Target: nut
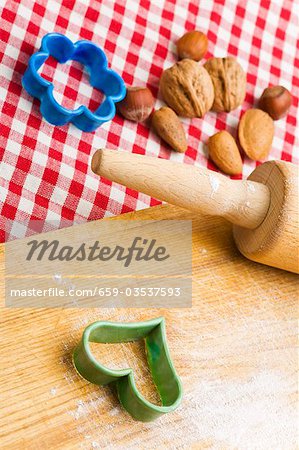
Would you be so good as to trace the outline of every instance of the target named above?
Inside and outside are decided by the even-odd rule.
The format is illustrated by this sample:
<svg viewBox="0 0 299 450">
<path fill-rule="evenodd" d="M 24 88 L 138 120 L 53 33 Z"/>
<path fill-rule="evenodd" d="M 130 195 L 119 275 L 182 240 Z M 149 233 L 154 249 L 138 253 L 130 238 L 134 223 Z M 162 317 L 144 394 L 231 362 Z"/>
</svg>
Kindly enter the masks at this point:
<svg viewBox="0 0 299 450">
<path fill-rule="evenodd" d="M 172 109 L 167 107 L 163 107 L 156 111 L 152 115 L 152 125 L 157 134 L 175 150 L 182 153 L 186 151 L 188 146 L 186 137 L 184 129 L 178 117 Z"/>
<path fill-rule="evenodd" d="M 195 117 L 202 117 L 212 106 L 214 99 L 214 91 L 211 79 L 204 67 L 198 65 L 195 61 L 188 59 L 184 59 L 168 69 L 164 71 L 161 77 L 160 82 L 161 93 L 166 103 L 180 116 L 192 118 Z"/>
<path fill-rule="evenodd" d="M 183 59 L 188 58 L 196 61 L 200 61 L 206 53 L 208 48 L 208 40 L 207 36 L 203 33 L 199 31 L 194 30 L 186 33 L 177 41 L 177 51 L 179 59 Z"/>
<path fill-rule="evenodd" d="M 258 160 L 265 159 L 268 155 L 270 151 L 274 135 L 274 123 L 271 117 L 265 112 L 259 109 L 251 109 L 246 111 L 240 120 L 238 132 L 240 144 L 248 157 L 254 160 Z"/>
<path fill-rule="evenodd" d="M 208 143 L 209 156 L 219 169 L 225 173 L 231 175 L 236 175 L 242 173 L 242 160 L 236 143 L 234 139 L 230 133 L 226 131 L 220 131 L 209 138 Z"/>
<path fill-rule="evenodd" d="M 127 90 L 126 97 L 122 101 L 117 104 L 117 109 L 126 119 L 137 122 L 142 122 L 146 120 L 150 115 L 152 111 L 155 101 L 153 96 L 150 90 L 146 87 L 128 87 Z"/>
<path fill-rule="evenodd" d="M 273 120 L 278 120 L 286 115 L 291 105 L 292 101 L 292 95 L 287 89 L 282 86 L 276 86 L 272 87 L 269 87 L 264 90 L 258 104 L 258 107 L 269 114 Z"/>
<path fill-rule="evenodd" d="M 228 57 L 224 58 L 210 58 L 204 65 L 212 80 L 214 87 L 215 97 L 212 109 L 217 112 L 227 111 L 228 112 L 235 109 L 240 105 L 241 105 L 245 97 L 246 91 L 246 75 L 239 63 L 232 57 Z"/>
</svg>

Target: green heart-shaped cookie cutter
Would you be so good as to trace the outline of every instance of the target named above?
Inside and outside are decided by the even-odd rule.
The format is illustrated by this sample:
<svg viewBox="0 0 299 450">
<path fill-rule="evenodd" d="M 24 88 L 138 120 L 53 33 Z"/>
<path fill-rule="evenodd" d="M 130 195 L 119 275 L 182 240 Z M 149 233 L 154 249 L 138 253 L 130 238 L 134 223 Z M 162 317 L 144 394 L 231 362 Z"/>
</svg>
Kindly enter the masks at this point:
<svg viewBox="0 0 299 450">
<path fill-rule="evenodd" d="M 79 374 L 87 380 L 97 385 L 116 384 L 119 399 L 122 405 L 135 419 L 145 422 L 151 421 L 176 409 L 182 400 L 182 385 L 171 360 L 167 344 L 164 318 L 160 317 L 152 320 L 141 322 L 122 323 L 101 321 L 93 323 L 84 330 L 82 339 L 74 351 L 73 358 L 74 364 Z M 98 362 L 93 355 L 88 342 L 107 343 L 121 343 L 135 341 L 144 338 L 148 363 L 154 383 L 161 398 L 162 406 L 150 403 L 138 390 L 135 383 L 132 368 L 117 370 L 109 369 Z"/>
</svg>

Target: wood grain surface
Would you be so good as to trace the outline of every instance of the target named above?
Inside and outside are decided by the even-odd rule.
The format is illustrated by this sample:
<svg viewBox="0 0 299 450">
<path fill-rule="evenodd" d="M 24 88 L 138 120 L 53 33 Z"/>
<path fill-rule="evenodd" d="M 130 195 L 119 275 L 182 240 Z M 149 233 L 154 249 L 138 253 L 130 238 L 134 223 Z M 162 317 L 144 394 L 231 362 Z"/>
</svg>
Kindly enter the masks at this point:
<svg viewBox="0 0 299 450">
<path fill-rule="evenodd" d="M 234 245 L 230 225 L 222 219 L 202 216 L 166 205 L 122 216 L 133 219 L 193 219 L 193 308 L 183 309 L 11 309 L 4 307 L 4 245 L 0 249 L 1 291 L 2 307 L 1 311 L 0 438 L 0 449 L 165 449 L 231 449 L 292 450 L 297 448 L 297 321 L 298 279 L 296 275 L 251 262 L 240 255 Z M 111 387 L 97 387 L 80 378 L 72 366 L 71 353 L 87 324 L 101 319 L 125 321 L 144 320 L 162 315 L 165 317 L 169 347 L 178 373 L 182 378 L 184 393 L 182 405 L 173 413 L 147 424 L 136 422 L 121 407 Z M 94 345 L 93 349 L 102 362 L 113 367 L 124 367 L 129 365 L 134 368 L 139 388 L 151 401 L 158 401 L 146 365 L 143 346 L 139 343 L 127 344 Z M 79 225 L 82 233 L 86 225 Z"/>
</svg>

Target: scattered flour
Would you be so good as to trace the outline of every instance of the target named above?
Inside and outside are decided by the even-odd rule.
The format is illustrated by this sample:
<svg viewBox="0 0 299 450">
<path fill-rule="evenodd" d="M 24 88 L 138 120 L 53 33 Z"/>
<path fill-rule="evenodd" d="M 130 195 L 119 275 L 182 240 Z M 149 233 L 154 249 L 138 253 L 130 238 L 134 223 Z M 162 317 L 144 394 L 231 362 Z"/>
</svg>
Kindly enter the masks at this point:
<svg viewBox="0 0 299 450">
<path fill-rule="evenodd" d="M 210 197 L 212 198 L 214 194 L 218 191 L 220 185 L 220 181 L 217 177 L 212 174 L 209 174 L 209 179 L 210 185 L 212 190 L 211 191 Z"/>
<path fill-rule="evenodd" d="M 146 433 L 149 439 L 155 439 L 156 448 L 177 448 L 184 450 L 198 444 L 200 448 L 208 448 L 212 450 L 234 449 L 243 450 L 263 450 L 267 449 L 284 450 L 296 450 L 296 405 L 287 400 L 294 392 L 294 377 L 286 378 L 283 371 L 266 369 L 267 358 L 254 369 L 245 378 L 216 378 L 213 373 L 203 371 L 198 378 L 192 373 L 192 384 L 190 375 L 181 376 L 185 390 L 182 406 L 176 411 L 152 423 L 140 423 L 133 420 L 120 406 L 118 400 L 113 398 L 108 389 L 93 389 L 86 399 L 77 402 L 70 413 L 76 422 L 73 427 L 76 437 L 83 439 L 82 448 L 87 449 L 107 448 L 115 450 L 124 450 L 117 436 L 117 431 L 122 429 L 123 437 L 129 444 L 127 449 L 141 448 L 141 435 Z M 106 314 L 106 312 L 89 312 L 75 322 L 72 330 L 76 337 L 86 324 L 100 319 Z M 213 273 L 211 287 L 217 294 L 222 290 L 223 278 Z M 68 362 L 65 378 L 70 383 L 76 382 L 78 376 Z M 262 288 L 255 286 L 259 293 L 261 304 L 258 312 L 254 312 L 258 318 L 263 308 L 263 301 L 267 299 Z M 223 349 L 220 345 L 219 352 L 215 347 L 213 357 L 217 363 L 223 364 Z M 215 321 L 223 320 L 223 330 L 227 325 L 220 310 L 219 315 L 215 320 L 216 311 L 210 311 L 211 316 Z M 139 320 L 137 314 L 132 317 L 127 313 L 118 317 L 120 321 Z M 240 324 L 243 338 L 247 338 L 247 320 Z M 268 292 L 273 301 L 279 298 L 277 287 Z M 102 413 L 109 415 L 112 422 L 102 421 Z M 114 311 L 107 310 L 107 317 L 114 319 Z M 226 308 L 234 309 L 234 303 L 226 303 Z M 198 251 L 202 254 L 208 253 L 204 247 Z M 204 278 L 196 281 L 203 284 L 208 281 Z M 215 339 L 213 332 L 205 338 Z M 72 341 L 63 346 L 72 348 Z M 198 358 L 198 352 L 194 350 L 194 358 Z M 234 293 L 238 295 L 237 286 Z M 178 353 L 183 350 L 178 347 Z"/>
<path fill-rule="evenodd" d="M 262 450 L 266 448 L 283 449 L 282 444 L 288 445 L 288 449 L 295 448 L 294 435 L 296 424 L 295 416 L 291 408 L 285 403 L 284 408 L 281 397 L 285 397 L 285 392 L 291 389 L 287 381 L 282 378 L 279 373 L 267 372 L 262 372 L 243 382 L 212 382 L 202 380 L 195 393 L 191 392 L 185 395 L 185 407 L 193 413 L 189 416 L 190 424 L 190 431 L 197 428 L 197 434 L 216 443 L 221 443 L 225 442 L 228 448 L 236 448 L 240 450 L 248 450 L 250 442 L 250 448 Z M 272 433 L 274 428 L 277 433 Z"/>
<path fill-rule="evenodd" d="M 70 414 L 77 420 L 81 417 L 85 415 L 86 415 L 86 409 L 83 401 L 81 400 L 80 399 L 77 403 L 77 409 L 74 411 L 70 411 Z"/>
<path fill-rule="evenodd" d="M 53 278 L 57 284 L 61 284 L 62 282 L 62 275 L 60 274 L 54 274 Z"/>
<path fill-rule="evenodd" d="M 50 393 L 53 397 L 54 396 L 57 394 L 57 389 L 58 388 L 55 387 L 51 388 Z"/>
<path fill-rule="evenodd" d="M 87 401 L 79 400 L 77 403 L 77 407 L 74 411 L 70 411 L 69 414 L 73 416 L 75 420 L 77 420 L 83 417 L 88 416 L 91 412 L 98 411 L 99 406 L 103 403 L 104 399 L 100 396 L 98 397 L 93 399 L 93 398 Z"/>
<path fill-rule="evenodd" d="M 120 414 L 121 412 L 121 408 L 119 407 L 114 407 L 114 408 L 110 410 L 109 414 L 111 415 L 109 416 L 115 416 Z"/>
</svg>

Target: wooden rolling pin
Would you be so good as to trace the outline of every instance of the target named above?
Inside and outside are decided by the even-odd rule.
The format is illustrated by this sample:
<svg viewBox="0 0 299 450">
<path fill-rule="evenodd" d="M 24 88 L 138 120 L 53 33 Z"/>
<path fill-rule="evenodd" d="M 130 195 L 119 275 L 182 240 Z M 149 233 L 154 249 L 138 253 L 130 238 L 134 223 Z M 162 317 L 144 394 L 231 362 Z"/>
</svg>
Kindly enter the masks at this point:
<svg viewBox="0 0 299 450">
<path fill-rule="evenodd" d="M 211 215 L 222 216 L 234 224 L 233 231 L 235 241 L 238 248 L 242 254 L 251 260 L 293 272 L 299 273 L 299 259 L 298 238 L 299 220 L 298 205 L 299 201 L 298 184 L 298 166 L 282 161 L 269 161 L 257 167 L 246 181 L 232 180 L 220 174 L 207 169 L 161 159 L 103 149 L 96 152 L 92 159 L 92 170 L 98 175 L 159 199 L 188 209 Z"/>
</svg>

